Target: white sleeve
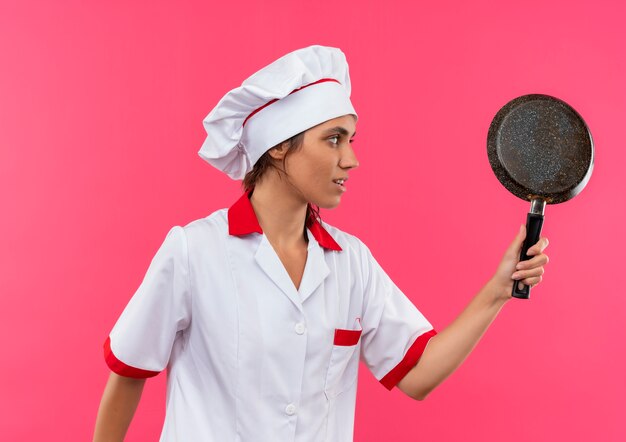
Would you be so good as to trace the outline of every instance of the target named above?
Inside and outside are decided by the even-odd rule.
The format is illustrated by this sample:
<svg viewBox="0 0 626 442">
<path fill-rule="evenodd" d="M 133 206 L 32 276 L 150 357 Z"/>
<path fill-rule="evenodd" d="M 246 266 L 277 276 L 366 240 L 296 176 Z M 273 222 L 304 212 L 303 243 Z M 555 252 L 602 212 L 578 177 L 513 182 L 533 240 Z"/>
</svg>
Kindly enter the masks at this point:
<svg viewBox="0 0 626 442">
<path fill-rule="evenodd" d="M 151 262 L 142 282 L 116 323 L 105 343 L 105 359 L 111 370 L 122 376 L 141 378 L 154 376 L 167 367 L 176 335 L 189 325 L 191 318 L 191 310 L 187 238 L 183 227 L 175 226 L 169 232 Z"/>
<path fill-rule="evenodd" d="M 363 246 L 362 260 L 364 281 L 364 305 L 361 323 L 363 330 L 361 352 L 361 357 L 373 374 L 389 391 L 416 365 L 428 342 L 436 333 L 432 326 L 416 307 L 393 282 L 376 261 L 367 247 Z"/>
</svg>

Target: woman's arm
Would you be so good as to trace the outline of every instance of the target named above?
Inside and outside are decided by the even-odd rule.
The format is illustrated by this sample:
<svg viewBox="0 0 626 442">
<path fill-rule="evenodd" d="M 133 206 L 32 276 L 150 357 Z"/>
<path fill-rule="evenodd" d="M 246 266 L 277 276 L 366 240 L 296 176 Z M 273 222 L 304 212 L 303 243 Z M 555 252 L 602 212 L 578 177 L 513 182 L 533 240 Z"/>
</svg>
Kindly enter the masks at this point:
<svg viewBox="0 0 626 442">
<path fill-rule="evenodd" d="M 120 376 L 112 372 L 106 385 L 100 405 L 96 422 L 93 442 L 122 442 L 132 419 L 142 394 L 143 388 L 145 383 L 145 379 L 137 379 Z"/>
<path fill-rule="evenodd" d="M 418 363 L 398 384 L 398 388 L 414 399 L 423 400 L 429 393 L 458 368 L 471 352 L 504 305 L 511 297 L 514 282 L 520 281 L 532 287 L 540 282 L 544 271 L 543 267 L 548 261 L 548 256 L 542 253 L 548 244 L 547 238 L 541 238 L 538 243 L 529 249 L 528 255 L 534 255 L 530 260 L 519 263 L 519 255 L 526 232 L 523 226 L 507 250 L 495 274 L 473 299 L 463 311 L 451 324 L 430 340 Z"/>
</svg>

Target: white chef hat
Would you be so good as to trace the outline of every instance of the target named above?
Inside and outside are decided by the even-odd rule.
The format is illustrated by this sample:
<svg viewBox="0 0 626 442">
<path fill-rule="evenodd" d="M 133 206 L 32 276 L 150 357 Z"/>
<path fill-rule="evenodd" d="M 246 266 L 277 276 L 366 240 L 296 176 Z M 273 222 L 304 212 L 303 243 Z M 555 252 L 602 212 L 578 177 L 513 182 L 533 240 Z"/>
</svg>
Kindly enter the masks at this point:
<svg viewBox="0 0 626 442">
<path fill-rule="evenodd" d="M 357 115 L 350 101 L 351 84 L 345 55 L 340 49 L 315 45 L 294 51 L 284 56 L 247 78 L 240 87 L 233 89 L 225 95 L 203 121 L 207 137 L 198 153 L 202 158 L 234 179 L 242 179 L 264 153 L 274 146 L 307 129 L 331 119 L 348 114 Z"/>
</svg>

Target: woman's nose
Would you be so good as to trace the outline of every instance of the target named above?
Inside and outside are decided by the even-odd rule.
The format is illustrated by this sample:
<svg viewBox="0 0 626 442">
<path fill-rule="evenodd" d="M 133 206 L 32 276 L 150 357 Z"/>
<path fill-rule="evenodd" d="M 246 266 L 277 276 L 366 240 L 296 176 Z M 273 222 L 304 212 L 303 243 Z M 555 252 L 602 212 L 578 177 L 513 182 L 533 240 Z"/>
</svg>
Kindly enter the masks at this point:
<svg viewBox="0 0 626 442">
<path fill-rule="evenodd" d="M 351 169 L 355 168 L 359 166 L 359 162 L 353 149 L 349 144 L 345 149 L 339 163 L 339 166 L 344 169 Z"/>
</svg>

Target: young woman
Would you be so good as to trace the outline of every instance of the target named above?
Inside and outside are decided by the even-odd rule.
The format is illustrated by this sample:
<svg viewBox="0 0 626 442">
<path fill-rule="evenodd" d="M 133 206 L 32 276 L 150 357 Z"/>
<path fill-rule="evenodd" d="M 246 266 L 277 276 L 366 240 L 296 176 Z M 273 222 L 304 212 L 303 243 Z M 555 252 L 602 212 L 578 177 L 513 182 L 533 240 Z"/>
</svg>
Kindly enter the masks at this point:
<svg viewBox="0 0 626 442">
<path fill-rule="evenodd" d="M 437 334 L 429 322 L 388 277 L 359 239 L 320 221 L 315 208 L 333 208 L 339 204 L 352 170 L 360 164 L 350 144 L 356 132 L 357 115 L 350 101 L 350 82 L 344 54 L 339 49 L 314 46 L 290 53 L 253 75 L 224 97 L 204 121 L 208 136 L 199 155 L 234 179 L 244 179 L 245 194 L 230 207 L 182 227 L 173 227 L 152 261 L 142 283 L 117 322 L 105 344 L 105 358 L 112 371 L 100 404 L 94 441 L 123 440 L 141 395 L 145 379 L 167 368 L 167 407 L 161 441 L 352 441 L 358 365 L 360 359 L 388 390 L 395 386 L 414 399 L 422 400 L 464 361 L 510 296 L 515 279 L 533 287 L 541 281 L 548 258 L 543 252 L 549 242 L 544 237 L 530 249 L 532 260 L 517 263 L 525 232 L 523 225 L 493 275 L 454 322 Z"/>
</svg>

